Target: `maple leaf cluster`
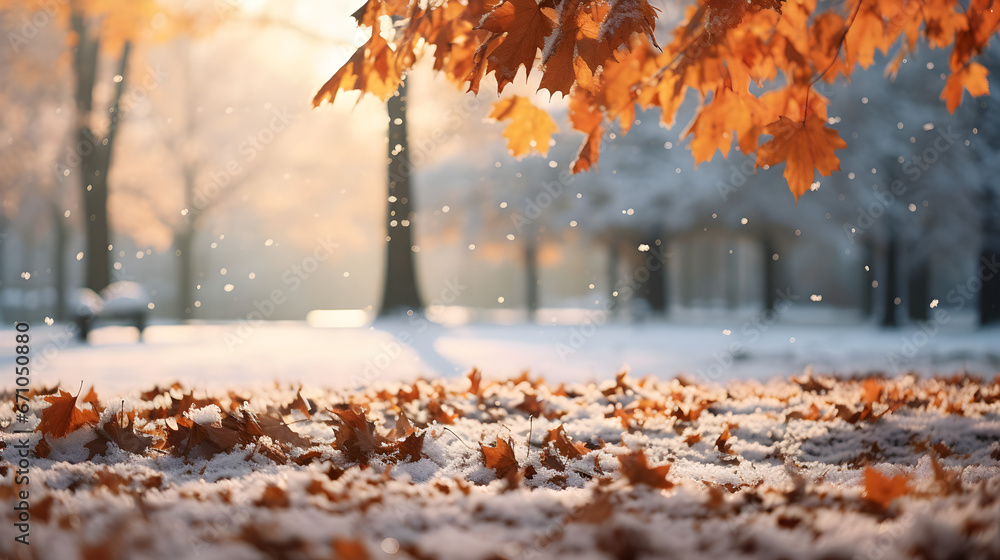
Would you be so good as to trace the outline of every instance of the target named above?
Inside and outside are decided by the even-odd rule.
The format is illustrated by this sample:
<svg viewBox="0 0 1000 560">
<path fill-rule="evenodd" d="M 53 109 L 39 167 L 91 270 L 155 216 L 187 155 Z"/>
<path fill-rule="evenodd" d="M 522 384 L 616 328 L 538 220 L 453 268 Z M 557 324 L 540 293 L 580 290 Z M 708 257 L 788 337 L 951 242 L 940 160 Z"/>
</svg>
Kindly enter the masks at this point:
<svg viewBox="0 0 1000 560">
<path fill-rule="evenodd" d="M 462 88 L 478 95 L 483 77 L 492 73 L 501 94 L 523 68 L 526 78 L 536 69 L 541 75 L 538 89 L 568 97 L 571 126 L 586 136 L 571 166 L 574 173 L 596 167 L 606 127 L 617 120 L 621 134 L 628 134 L 638 109 L 659 108 L 663 126 L 672 126 L 679 107 L 689 94 L 697 96 L 700 106 L 683 136 L 690 137 L 695 165 L 712 159 L 717 151 L 727 157 L 734 143 L 741 153 L 755 155 L 757 168 L 785 164 L 784 175 L 796 199 L 809 189 L 817 175 L 828 176 L 841 167 L 835 152 L 848 146 L 827 121 L 828 100 L 813 88 L 816 81 L 849 78 L 855 67 L 870 68 L 878 51 L 895 54 L 887 69 L 892 75 L 922 40 L 933 48 L 950 48 L 950 73 L 941 95 L 951 113 L 960 104 L 964 90 L 975 96 L 988 95 L 987 69 L 973 59 L 985 49 L 1000 25 L 1000 0 L 970 0 L 967 6 L 957 0 L 850 0 L 819 10 L 816 0 L 697 0 L 661 47 L 656 40 L 657 9 L 644 0 L 448 0 L 426 3 L 413 0 L 369 0 L 353 15 L 359 25 L 372 28 L 372 38 L 315 94 L 314 105 L 334 100 L 339 91 L 356 90 L 384 99 L 393 94 L 407 71 L 424 51 L 431 51 L 434 69 Z M 520 158 L 532 149 L 545 154 L 556 122 L 523 96 L 512 96 L 496 102 L 490 118 L 510 121 L 504 133 L 512 153 Z M 395 20 L 393 44 L 383 36 L 383 24 Z"/>
<path fill-rule="evenodd" d="M 479 443 L 481 464 L 512 485 L 540 474 L 533 461 L 518 458 L 514 448 L 525 445 L 529 459 L 537 445 L 537 466 L 548 468 L 547 482 L 564 486 L 570 465 L 590 459 L 593 467 L 584 474 L 591 478 L 605 475 L 596 457 L 611 444 L 600 438 L 573 439 L 561 422 L 568 404 L 586 398 L 563 385 L 553 388 L 523 372 L 520 377 L 501 381 L 485 381 L 478 369 L 467 375 L 468 388 L 425 380 L 390 391 L 384 389 L 351 395 L 348 401 L 319 406 L 298 391 L 290 402 L 253 409 L 244 397 L 231 391 L 227 397 L 197 397 L 177 384 L 143 393 L 144 406 L 106 410 L 92 388 L 83 398 L 55 388 L 33 393 L 50 405 L 42 410 L 36 429 L 42 436 L 35 447 L 36 456 L 47 457 L 55 444 L 65 451 L 67 436 L 83 430 L 91 437 L 71 440 L 87 449 L 89 458 L 108 454 L 111 446 L 136 455 L 172 454 L 194 460 L 242 450 L 280 464 L 307 464 L 339 456 L 340 466 L 401 463 L 423 460 L 426 437 L 441 438 L 446 428 L 467 420 L 467 414 L 480 409 L 486 415 L 478 421 L 500 423 L 511 417 L 552 423 L 539 444 L 496 433 L 493 444 Z M 946 383 L 930 381 L 923 385 L 872 377 L 849 383 L 809 376 L 792 379 L 792 386 L 800 388 L 800 404 L 785 410 L 784 421 L 841 422 L 860 426 L 876 424 L 898 410 L 920 407 L 948 414 L 975 414 L 976 407 L 995 408 L 1000 404 L 1000 381 L 969 396 L 970 378 L 955 378 Z M 740 395 L 729 391 L 728 397 L 679 380 L 673 390 L 653 389 L 651 379 L 634 380 L 623 372 L 597 393 L 606 405 L 605 418 L 613 420 L 626 435 L 650 429 L 674 431 L 688 448 L 709 441 L 721 464 L 740 464 L 741 455 L 733 443 L 740 424 L 728 421 L 708 430 L 696 428 L 706 411 Z M 641 448 L 619 456 L 621 474 L 630 481 L 668 490 L 669 464 L 651 467 Z M 333 428 L 334 439 L 304 436 L 289 426 L 303 422 Z M 885 452 L 875 442 L 847 462 L 855 467 L 876 460 Z M 910 445 L 922 452 L 930 450 L 945 458 L 955 453 L 944 445 L 910 437 Z M 502 408 L 495 407 L 501 395 L 516 389 L 521 396 Z M 786 393 L 777 400 L 788 402 L 796 395 Z"/>
<path fill-rule="evenodd" d="M 280 387 L 248 397 L 239 391 L 199 396 L 177 384 L 140 393 L 132 400 L 103 402 L 93 389 L 77 397 L 56 387 L 31 391 L 31 416 L 37 419 L 34 452 L 44 458 L 32 467 L 43 471 L 31 509 L 32 521 L 79 535 L 60 534 L 61 547 L 76 538 L 88 558 L 135 557 L 143 548 L 170 549 L 157 539 L 174 528 L 157 522 L 182 510 L 195 521 L 181 528 L 185 539 L 198 538 L 198 502 L 226 512 L 226 522 L 212 524 L 213 543 L 247 545 L 266 556 L 370 558 L 390 534 L 403 557 L 438 558 L 437 549 L 421 538 L 439 539 L 440 523 L 460 523 L 489 539 L 482 527 L 512 526 L 515 534 L 539 534 L 538 519 L 551 517 L 556 529 L 545 527 L 546 541 L 524 544 L 553 550 L 553 557 L 575 557 L 585 548 L 606 559 L 654 554 L 641 534 L 621 533 L 623 527 L 674 527 L 691 522 L 692 547 L 715 546 L 734 558 L 745 540 L 719 540 L 719 523 L 749 525 L 756 531 L 797 531 L 804 544 L 830 532 L 837 519 L 870 519 L 873 528 L 890 519 L 931 518 L 938 507 L 964 513 L 954 527 L 963 546 L 991 546 L 1000 479 L 994 474 L 1000 451 L 993 420 L 1000 411 L 1000 376 L 988 381 L 965 375 L 924 380 L 915 376 L 843 378 L 807 375 L 770 383 L 734 382 L 724 387 L 699 385 L 687 379 L 635 379 L 623 372 L 604 384 L 551 384 L 526 372 L 512 379 L 487 379 L 476 369 L 463 378 L 374 386 L 354 391 L 319 391 Z M 111 530 L 110 536 L 80 523 L 77 498 Z M 0 461 L 0 499 L 15 497 L 11 463 Z M 299 534 L 289 528 L 307 523 L 351 528 L 349 532 Z M 511 519 L 511 503 L 528 503 L 544 512 Z M 0 453 L 8 460 L 19 434 L 3 432 Z M 582 544 L 573 524 L 583 524 L 594 538 Z M 577 489 L 571 500 L 555 497 L 561 489 Z M 924 549 L 907 539 L 899 541 L 917 554 Z M 978 557 L 962 547 L 953 557 Z M 332 515 L 354 521 L 330 523 Z"/>
</svg>

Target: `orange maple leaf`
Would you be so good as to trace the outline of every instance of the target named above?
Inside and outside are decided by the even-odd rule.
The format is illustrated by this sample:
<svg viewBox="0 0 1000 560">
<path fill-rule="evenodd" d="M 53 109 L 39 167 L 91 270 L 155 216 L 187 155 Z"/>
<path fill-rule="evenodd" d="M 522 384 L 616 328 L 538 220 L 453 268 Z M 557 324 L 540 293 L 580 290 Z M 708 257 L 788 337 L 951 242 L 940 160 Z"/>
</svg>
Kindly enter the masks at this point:
<svg viewBox="0 0 1000 560">
<path fill-rule="evenodd" d="M 397 419 L 394 427 L 389 434 L 389 438 L 398 440 L 405 438 L 415 432 L 415 428 L 411 424 L 405 413 L 401 410 Z"/>
<path fill-rule="evenodd" d="M 873 2 L 866 2 L 860 0 L 856 2 L 865 2 L 859 7 L 852 7 L 851 10 L 857 10 L 856 15 L 850 23 L 844 41 L 848 67 L 853 67 L 857 62 L 864 70 L 874 64 L 874 55 L 876 50 L 881 50 L 885 54 L 891 43 L 886 34 L 886 24 L 882 16 L 877 10 Z"/>
<path fill-rule="evenodd" d="M 371 38 L 354 53 L 351 57 L 321 88 L 314 97 L 312 106 L 317 107 L 324 101 L 333 103 L 339 91 L 357 90 L 363 93 L 369 93 L 384 101 L 396 92 L 402 80 L 402 68 L 395 53 L 381 35 L 379 19 L 376 19 L 373 25 Z"/>
<path fill-rule="evenodd" d="M 516 95 L 496 102 L 487 118 L 497 121 L 510 121 L 502 135 L 508 139 L 508 148 L 513 156 L 519 158 L 535 150 L 543 155 L 547 155 L 552 134 L 558 131 L 558 127 L 547 111 L 538 108 L 532 104 L 530 100 L 524 97 Z"/>
<path fill-rule="evenodd" d="M 372 453 L 381 449 L 382 440 L 375 431 L 375 425 L 366 417 L 364 409 L 358 405 L 345 410 L 330 409 L 332 413 L 338 416 L 340 421 L 336 429 L 336 448 L 342 450 L 349 459 L 366 465 Z"/>
<path fill-rule="evenodd" d="M 724 89 L 717 93 L 711 102 L 702 107 L 686 132 L 685 136 L 693 136 L 691 147 L 695 165 L 711 160 L 716 150 L 720 151 L 723 157 L 727 157 L 732 143 L 732 119 L 740 114 L 732 110 L 735 93 Z"/>
<path fill-rule="evenodd" d="M 543 445 L 552 442 L 555 448 L 563 455 L 570 459 L 576 459 L 590 452 L 585 446 L 570 439 L 565 431 L 564 425 L 560 424 L 557 428 L 549 431 L 543 441 Z"/>
<path fill-rule="evenodd" d="M 866 466 L 864 472 L 865 498 L 878 505 L 883 509 L 887 508 L 895 498 L 907 494 L 909 477 L 905 475 L 886 476 L 876 469 Z"/>
<path fill-rule="evenodd" d="M 571 98 L 569 105 L 569 117 L 574 129 L 584 132 L 587 136 L 580 148 L 571 166 L 573 173 L 585 171 L 595 165 L 599 157 L 601 142 L 604 130 L 603 125 L 603 113 L 591 105 L 593 96 L 590 92 L 577 88 Z"/>
<path fill-rule="evenodd" d="M 861 402 L 864 404 L 869 406 L 879 401 L 884 391 L 881 381 L 875 378 L 868 378 L 863 381 L 861 385 Z"/>
<path fill-rule="evenodd" d="M 598 36 L 600 29 L 591 12 L 584 8 L 587 3 L 583 0 L 564 0 L 559 6 L 559 25 L 551 41 L 545 50 L 542 57 L 543 71 L 539 89 L 546 89 L 551 93 L 559 92 L 566 96 L 580 74 L 586 72 L 584 79 L 591 78 L 599 65 L 598 54 Z M 601 12 L 606 12 L 607 6 L 603 4 L 597 4 L 593 7 L 602 11 L 595 15 L 602 16 Z"/>
<path fill-rule="evenodd" d="M 792 120 L 784 116 L 765 127 L 765 132 L 774 137 L 762 146 L 757 153 L 756 166 L 772 166 L 785 161 L 784 176 L 796 200 L 810 188 L 816 170 L 823 176 L 829 176 L 832 172 L 840 169 L 840 161 L 834 153 L 836 149 L 842 149 L 848 146 L 835 130 L 827 126 L 824 120 L 816 115 L 810 115 L 804 122 Z"/>
<path fill-rule="evenodd" d="M 603 58 L 609 58 L 621 47 L 628 47 L 633 33 L 645 34 L 653 44 L 659 49 L 654 34 L 657 8 L 652 7 L 646 0 L 610 0 L 610 6 L 607 14 L 601 24 L 598 39 L 602 49 Z"/>
<path fill-rule="evenodd" d="M 950 113 L 954 112 L 961 102 L 963 89 L 968 90 L 973 97 L 989 95 L 988 71 L 982 64 L 971 62 L 952 74 L 948 78 L 940 98 L 946 101 L 947 108 Z"/>
<path fill-rule="evenodd" d="M 77 397 L 60 389 L 59 396 L 49 396 L 43 399 L 51 405 L 42 411 L 41 421 L 35 430 L 45 435 L 50 435 L 57 438 L 63 437 L 82 426 L 97 423 L 99 418 L 96 412 L 92 409 L 82 410 L 76 407 Z"/>
<path fill-rule="evenodd" d="M 496 446 L 490 447 L 480 444 L 484 460 L 485 466 L 495 471 L 498 478 L 502 479 L 510 476 L 518 470 L 519 466 L 515 457 L 513 449 L 509 441 L 501 439 L 498 434 Z"/>
<path fill-rule="evenodd" d="M 667 464 L 653 468 L 649 467 L 646 460 L 644 452 L 641 449 L 627 455 L 622 455 L 618 457 L 621 467 L 622 474 L 626 476 L 631 484 L 645 484 L 655 488 L 664 489 L 670 489 L 675 485 L 665 477 L 669 472 L 671 465 Z"/>
<path fill-rule="evenodd" d="M 493 72 L 497 81 L 499 93 L 515 78 L 519 68 L 523 65 L 529 75 L 538 50 L 544 47 L 546 37 L 551 33 L 555 26 L 554 22 L 545 14 L 535 0 L 505 0 L 488 14 L 478 28 L 490 31 L 498 36 L 503 35 L 494 49 L 485 56 L 486 73 Z"/>
<path fill-rule="evenodd" d="M 840 51 L 838 47 L 845 36 L 847 29 L 844 19 L 840 14 L 831 11 L 822 13 L 816 17 L 810 31 L 809 55 L 817 71 L 824 71 L 822 77 L 827 83 L 832 83 L 840 73 L 847 77 L 850 73 L 850 68 L 840 56 Z"/>
<path fill-rule="evenodd" d="M 723 88 L 716 92 L 713 101 L 704 106 L 690 126 L 685 135 L 693 135 L 691 146 L 696 166 L 705 161 L 710 161 L 717 149 L 722 153 L 723 157 L 727 157 L 734 137 L 738 139 L 738 145 L 742 153 L 750 153 L 757 149 L 758 141 L 765 124 L 771 121 L 773 114 L 765 104 L 745 90 L 737 91 Z"/>
</svg>

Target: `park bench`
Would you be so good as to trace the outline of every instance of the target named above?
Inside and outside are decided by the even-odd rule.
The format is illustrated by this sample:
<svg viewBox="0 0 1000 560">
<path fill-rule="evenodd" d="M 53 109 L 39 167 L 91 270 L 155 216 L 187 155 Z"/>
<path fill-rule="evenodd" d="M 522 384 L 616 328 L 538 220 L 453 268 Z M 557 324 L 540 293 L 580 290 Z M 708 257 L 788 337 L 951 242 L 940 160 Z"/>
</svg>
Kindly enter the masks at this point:
<svg viewBox="0 0 1000 560">
<path fill-rule="evenodd" d="M 122 281 L 110 284 L 99 293 L 87 288 L 77 289 L 72 318 L 82 342 L 86 342 L 90 332 L 97 323 L 125 324 L 135 326 L 139 331 L 140 341 L 148 320 L 150 298 L 144 287 L 136 282 Z"/>
</svg>

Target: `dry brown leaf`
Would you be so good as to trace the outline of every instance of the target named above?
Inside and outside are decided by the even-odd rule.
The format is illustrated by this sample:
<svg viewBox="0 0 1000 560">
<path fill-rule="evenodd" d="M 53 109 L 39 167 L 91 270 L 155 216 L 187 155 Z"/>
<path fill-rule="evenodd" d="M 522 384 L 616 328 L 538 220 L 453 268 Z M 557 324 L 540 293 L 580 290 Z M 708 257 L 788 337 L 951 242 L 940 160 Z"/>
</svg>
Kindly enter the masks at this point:
<svg viewBox="0 0 1000 560">
<path fill-rule="evenodd" d="M 364 544 L 360 540 L 338 539 L 334 539 L 331 544 L 335 554 L 335 558 L 339 560 L 369 560 L 370 557 Z"/>
<path fill-rule="evenodd" d="M 254 502 L 257 506 L 269 508 L 285 509 L 289 507 L 290 501 L 285 490 L 280 487 L 273 485 L 268 485 L 265 489 L 259 499 Z"/>
<path fill-rule="evenodd" d="M 903 475 L 885 476 L 877 469 L 870 467 L 864 467 L 864 495 L 867 500 L 877 505 L 884 510 L 898 497 L 905 495 L 909 492 L 908 483 L 910 477 Z"/>
<path fill-rule="evenodd" d="M 60 390 L 60 396 L 49 396 L 43 399 L 51 405 L 43 410 L 40 422 L 36 429 L 44 435 L 50 435 L 58 439 L 83 426 L 98 423 L 99 415 L 92 409 L 81 409 L 76 406 L 77 398 L 66 391 Z"/>
<path fill-rule="evenodd" d="M 485 466 L 494 470 L 498 478 L 503 479 L 508 478 L 519 469 L 511 444 L 508 440 L 503 440 L 498 434 L 496 446 L 490 447 L 480 444 L 481 449 Z"/>
<path fill-rule="evenodd" d="M 565 431 L 565 426 L 561 424 L 556 428 L 549 431 L 543 440 L 543 444 L 552 443 L 555 448 L 561 454 L 569 459 L 576 459 L 590 452 L 585 446 L 570 439 L 568 435 Z"/>
<path fill-rule="evenodd" d="M 666 478 L 671 466 L 670 463 L 653 468 L 648 466 L 644 452 L 641 449 L 625 455 L 620 455 L 618 458 L 621 465 L 621 472 L 629 481 L 632 485 L 642 484 L 661 489 L 668 489 L 673 488 L 674 484 Z"/>
</svg>

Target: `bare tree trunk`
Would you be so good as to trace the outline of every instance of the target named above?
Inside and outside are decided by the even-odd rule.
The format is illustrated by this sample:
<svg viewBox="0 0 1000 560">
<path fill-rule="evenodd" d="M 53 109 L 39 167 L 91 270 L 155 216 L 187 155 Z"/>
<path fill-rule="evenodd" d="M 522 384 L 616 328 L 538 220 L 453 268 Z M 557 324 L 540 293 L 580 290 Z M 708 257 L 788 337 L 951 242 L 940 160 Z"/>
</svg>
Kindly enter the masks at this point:
<svg viewBox="0 0 1000 560">
<path fill-rule="evenodd" d="M 926 255 L 920 255 L 915 266 L 910 267 L 907 295 L 907 305 L 909 318 L 913 320 L 927 320 L 929 315 L 930 293 L 930 277 L 931 271 L 930 262 Z"/>
<path fill-rule="evenodd" d="M 53 224 L 56 240 L 54 254 L 53 271 L 55 279 L 56 300 L 55 304 L 54 317 L 57 321 L 64 321 L 67 316 L 67 289 L 68 285 L 65 259 L 68 248 L 68 229 L 64 222 L 64 216 L 57 203 L 53 202 L 51 206 Z"/>
<path fill-rule="evenodd" d="M 115 81 L 114 96 L 109 110 L 110 120 L 107 133 L 103 139 L 98 139 L 91 128 L 91 119 L 93 112 L 93 93 L 98 67 L 99 37 L 91 33 L 86 19 L 80 13 L 73 13 L 70 18 L 78 40 L 73 59 L 77 126 L 77 142 L 76 149 L 81 161 L 80 176 L 85 211 L 84 224 L 86 235 L 86 286 L 96 291 L 101 290 L 110 283 L 110 231 L 107 208 L 108 190 L 108 179 L 114 142 L 120 118 L 119 112 L 121 95 L 123 91 L 130 46 L 128 42 L 123 45 L 118 73 L 121 78 Z"/>
<path fill-rule="evenodd" d="M 412 247 L 413 203 L 410 185 L 410 179 L 413 171 L 409 159 L 406 106 L 406 85 L 404 81 L 395 95 L 389 98 L 387 105 L 389 119 L 388 132 L 388 194 L 386 260 L 385 277 L 380 314 L 387 315 L 404 310 L 418 310 L 423 308 L 418 288 Z"/>
<path fill-rule="evenodd" d="M 983 279 L 983 287 L 980 296 L 979 322 L 981 326 L 996 324 L 1000 324 L 1000 275 L 995 270 L 990 277 Z M 995 263 L 1000 261 L 1000 250 L 996 250 L 984 249 L 981 253 L 980 267 L 985 266 L 985 263 Z"/>
<path fill-rule="evenodd" d="M 773 256 L 776 252 L 774 243 L 772 238 L 769 234 L 765 234 L 762 240 L 763 264 L 764 287 L 763 302 L 764 311 L 773 311 L 775 308 L 775 302 L 777 295 L 777 271 L 778 263 L 774 260 Z"/>
<path fill-rule="evenodd" d="M 178 284 L 177 317 L 183 321 L 191 317 L 194 298 L 194 286 L 196 282 L 193 277 L 194 261 L 193 249 L 195 234 L 194 229 L 189 221 L 175 234 L 175 239 L 178 261 L 178 275 L 177 280 Z"/>
<path fill-rule="evenodd" d="M 619 245 L 613 238 L 608 244 L 608 260 L 607 264 L 608 292 L 609 303 L 608 307 L 609 311 L 612 315 L 617 314 L 620 308 L 616 295 L 614 295 L 617 289 L 617 285 L 620 279 L 619 268 L 620 260 Z"/>
<path fill-rule="evenodd" d="M 645 256 L 642 261 L 648 272 L 648 278 L 639 289 L 639 295 L 648 302 L 651 312 L 661 315 L 665 313 L 667 303 L 666 286 L 666 263 L 661 246 L 656 244 L 658 240 L 662 243 L 657 229 L 650 234 L 644 243 L 649 247 L 649 255 L 658 260 L 655 265 L 647 266 Z"/>
<path fill-rule="evenodd" d="M 984 269 L 983 280 L 983 286 L 980 294 L 979 317 L 979 322 L 981 326 L 1000 323 L 1000 272 L 990 269 L 996 262 L 1000 261 L 1000 202 L 991 186 L 987 186 L 983 196 L 982 245 L 980 252 L 980 261 L 977 265 L 977 272 Z"/>
<path fill-rule="evenodd" d="M 873 283 L 875 279 L 873 267 L 869 264 L 862 275 L 862 280 L 860 310 L 863 317 L 870 318 L 874 312 L 874 290 Z M 875 255 L 876 251 L 870 238 L 866 237 L 864 243 L 866 254 L 865 262 L 874 263 Z"/>
<path fill-rule="evenodd" d="M 538 257 L 537 234 L 532 231 L 523 236 L 524 241 L 525 293 L 525 304 L 529 321 L 535 321 L 537 317 L 537 312 L 539 308 L 539 274 Z"/>
<path fill-rule="evenodd" d="M 883 327 L 894 327 L 898 324 L 896 316 L 896 306 L 895 299 L 899 297 L 898 266 L 898 243 L 896 233 L 890 229 L 887 242 L 885 259 L 886 267 L 886 273 L 884 291 L 885 295 L 882 324 Z"/>
</svg>

